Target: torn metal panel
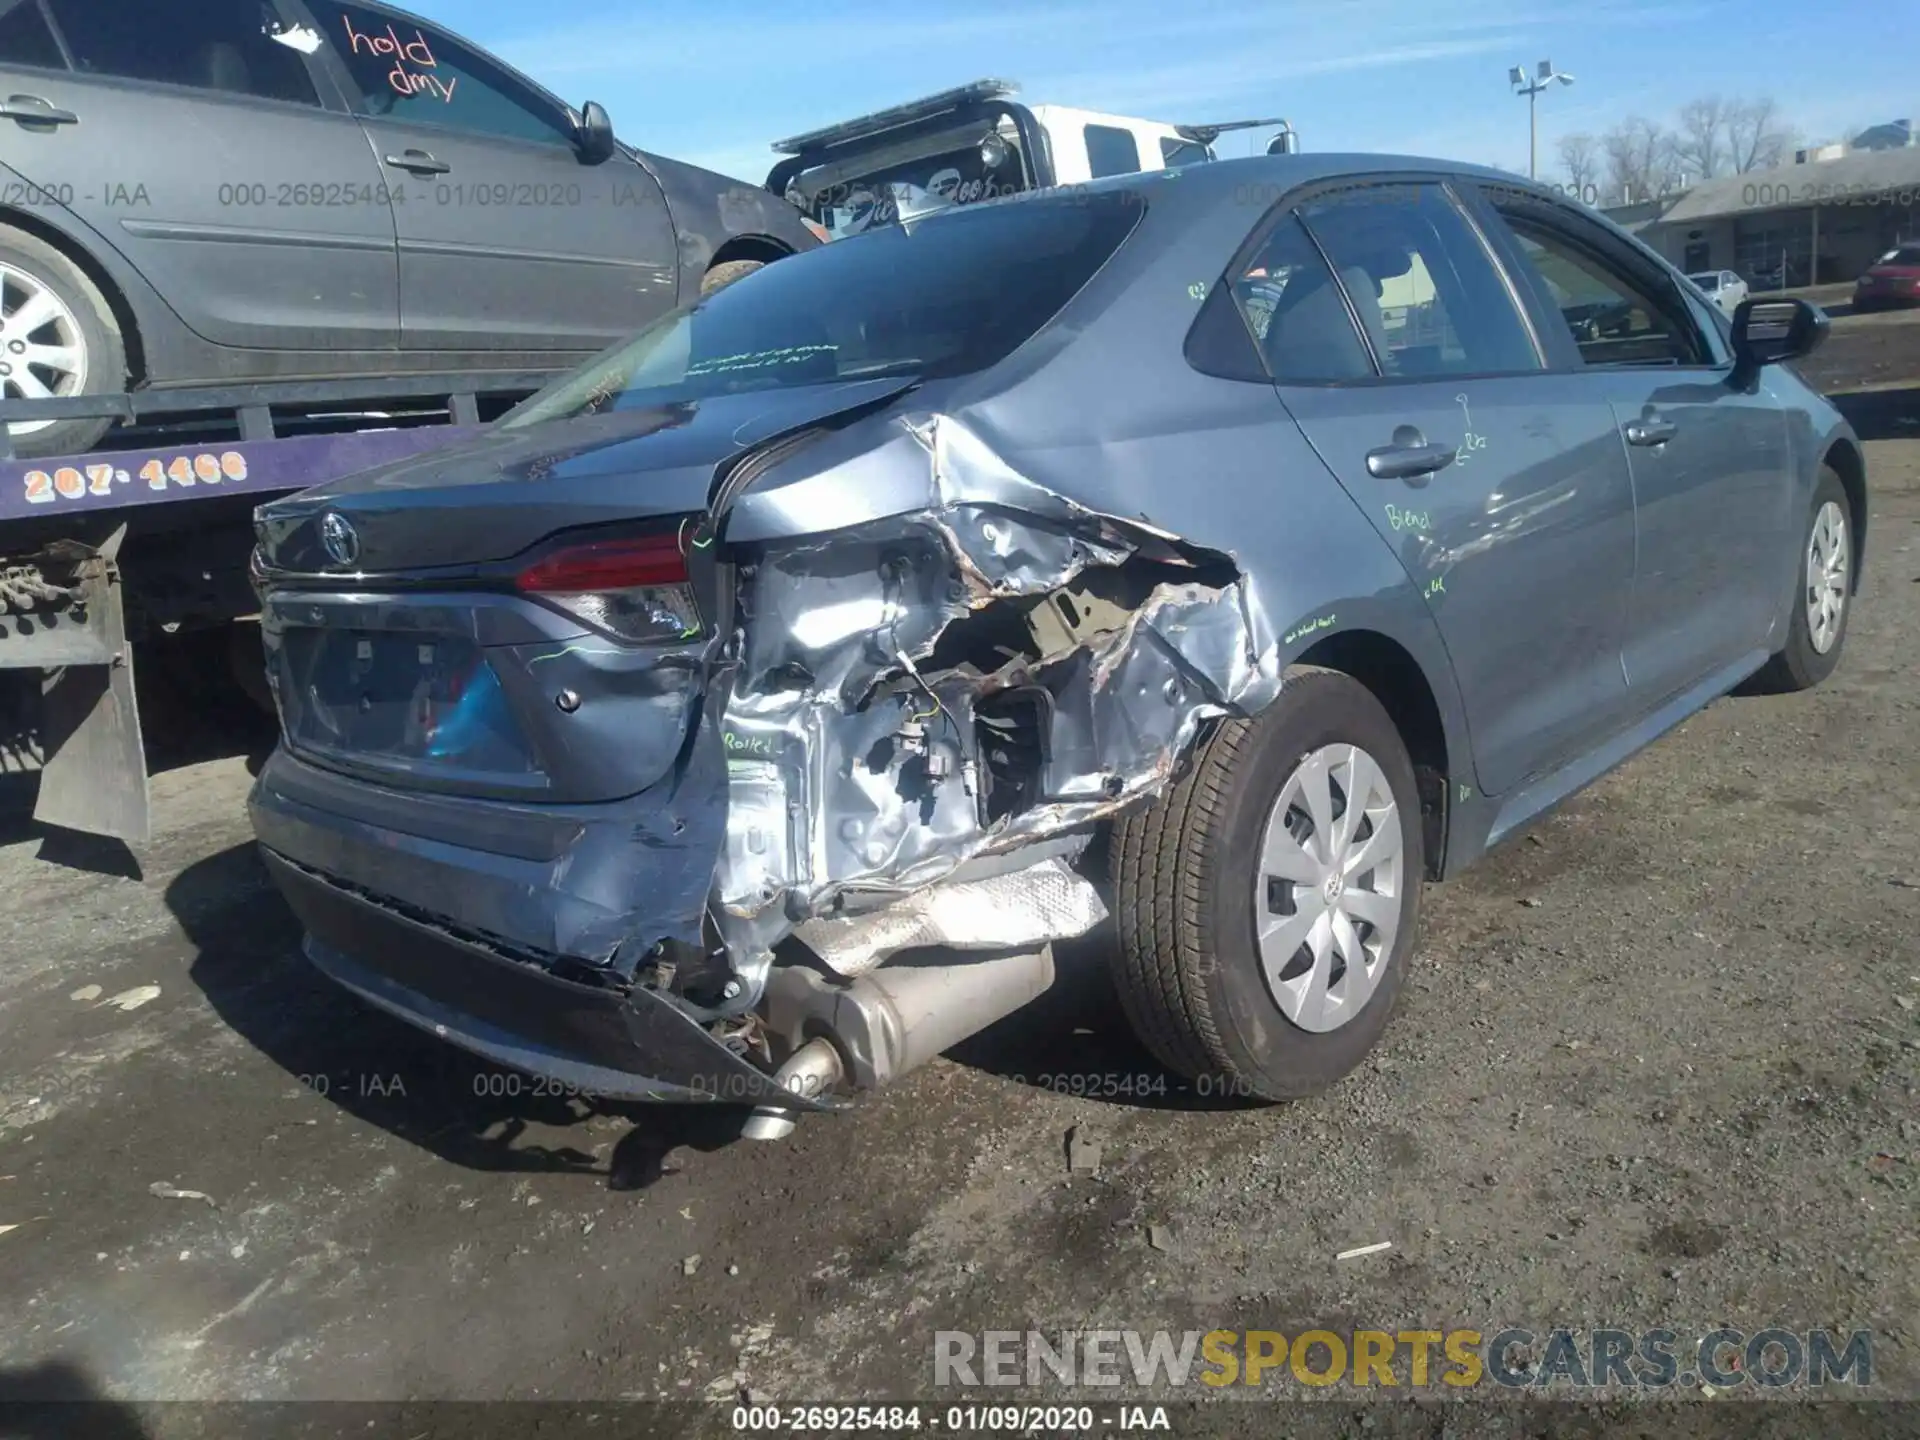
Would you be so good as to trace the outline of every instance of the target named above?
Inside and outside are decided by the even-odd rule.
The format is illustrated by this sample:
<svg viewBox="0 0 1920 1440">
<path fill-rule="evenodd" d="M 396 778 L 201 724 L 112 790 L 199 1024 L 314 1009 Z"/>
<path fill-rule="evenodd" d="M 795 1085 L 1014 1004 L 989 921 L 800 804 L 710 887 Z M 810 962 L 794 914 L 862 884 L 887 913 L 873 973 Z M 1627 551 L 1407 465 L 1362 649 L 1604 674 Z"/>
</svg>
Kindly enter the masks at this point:
<svg viewBox="0 0 1920 1440">
<path fill-rule="evenodd" d="M 870 915 L 814 919 L 797 928 L 794 936 L 844 978 L 858 977 L 901 950 L 930 947 L 981 950 L 1028 948 L 1084 935 L 1107 917 L 1107 910 L 1094 886 L 1055 856 L 1016 872 L 933 885 Z"/>
<path fill-rule="evenodd" d="M 870 437 L 849 467 L 835 467 L 836 436 L 808 446 L 743 490 L 718 522 L 740 569 L 741 665 L 724 721 L 730 773 L 729 840 L 715 886 L 717 920 L 730 951 L 762 977 L 770 948 L 792 932 L 853 974 L 908 944 L 966 944 L 969 919 L 954 908 L 973 882 L 943 884 L 964 864 L 1083 828 L 1164 787 L 1208 718 L 1262 708 L 1281 686 L 1272 631 L 1231 561 L 1138 522 L 1090 511 L 1018 474 L 973 431 L 946 415 L 891 421 L 913 446 Z M 1006 876 L 1009 893 L 1072 875 L 1055 859 Z M 739 539 L 782 515 L 797 522 L 794 536 L 747 547 Z M 862 519 L 823 535 L 817 522 L 843 498 Z M 1013 945 L 1063 938 L 1032 914 L 1034 929 L 1005 940 Z M 898 505 L 914 495 L 919 508 L 875 516 L 876 496 Z M 1002 934 L 982 909 L 980 935 Z"/>
</svg>

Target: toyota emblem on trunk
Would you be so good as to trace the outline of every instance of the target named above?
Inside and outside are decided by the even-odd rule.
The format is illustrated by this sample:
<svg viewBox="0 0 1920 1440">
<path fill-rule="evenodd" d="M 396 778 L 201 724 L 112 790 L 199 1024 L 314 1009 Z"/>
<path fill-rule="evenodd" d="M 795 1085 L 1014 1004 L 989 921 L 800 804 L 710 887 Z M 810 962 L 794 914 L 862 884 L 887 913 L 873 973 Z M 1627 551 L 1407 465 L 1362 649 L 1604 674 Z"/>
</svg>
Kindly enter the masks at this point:
<svg viewBox="0 0 1920 1440">
<path fill-rule="evenodd" d="M 320 532 L 323 545 L 328 554 L 335 563 L 342 566 L 353 565 L 359 554 L 359 538 L 350 524 L 339 514 L 330 512 L 323 517 L 320 526 Z"/>
</svg>

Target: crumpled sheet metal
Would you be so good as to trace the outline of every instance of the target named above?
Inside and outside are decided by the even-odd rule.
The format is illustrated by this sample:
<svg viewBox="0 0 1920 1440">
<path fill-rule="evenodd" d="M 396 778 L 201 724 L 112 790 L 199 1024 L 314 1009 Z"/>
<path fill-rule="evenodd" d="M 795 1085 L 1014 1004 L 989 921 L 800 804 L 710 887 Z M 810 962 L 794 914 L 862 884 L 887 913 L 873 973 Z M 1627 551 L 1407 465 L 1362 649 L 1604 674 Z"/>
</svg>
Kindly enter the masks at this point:
<svg viewBox="0 0 1920 1440">
<path fill-rule="evenodd" d="M 843 978 L 856 978 L 902 950 L 937 946 L 981 950 L 1015 949 L 1074 938 L 1094 929 L 1108 914 L 1096 888 L 1059 858 L 1051 856 L 1021 870 L 982 878 L 931 885 L 869 915 L 813 919 L 800 925 L 793 934 Z"/>
<path fill-rule="evenodd" d="M 874 912 L 946 880 L 971 858 L 1009 851 L 1095 822 L 1163 787 L 1209 717 L 1260 710 L 1281 688 L 1276 643 L 1246 583 L 1158 583 L 1117 628 L 1053 656 L 1006 656 L 1003 668 L 927 666 L 947 631 L 992 605 L 1058 592 L 1092 567 L 1119 567 L 1136 558 L 1227 574 L 1231 563 L 1143 523 L 1093 512 L 1014 472 L 979 436 L 948 416 L 901 420 L 918 446 L 881 445 L 898 464 L 919 453 L 927 507 L 767 546 L 742 585 L 746 641 L 724 724 L 731 780 L 728 846 L 715 879 L 716 917 L 731 952 L 757 974 L 769 949 L 801 925 Z M 1001 689 L 1036 685 L 1051 695 L 1046 762 L 1033 804 L 987 823 L 977 707 Z M 948 944 L 970 944 L 964 922 L 943 922 Z M 894 474 L 884 479 L 897 495 L 915 487 Z"/>
</svg>

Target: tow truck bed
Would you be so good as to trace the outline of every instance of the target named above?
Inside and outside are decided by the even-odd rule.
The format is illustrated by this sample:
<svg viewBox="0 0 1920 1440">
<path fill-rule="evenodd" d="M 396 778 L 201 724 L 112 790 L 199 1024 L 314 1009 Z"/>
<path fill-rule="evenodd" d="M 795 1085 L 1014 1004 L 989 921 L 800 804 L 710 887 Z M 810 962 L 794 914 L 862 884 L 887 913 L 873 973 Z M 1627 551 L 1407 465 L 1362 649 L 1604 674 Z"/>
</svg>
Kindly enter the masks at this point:
<svg viewBox="0 0 1920 1440">
<path fill-rule="evenodd" d="M 174 390 L 0 403 L 0 731 L 0 746 L 39 760 L 36 820 L 142 845 L 149 836 L 146 765 L 134 688 L 132 643 L 161 633 L 248 621 L 257 609 L 245 569 L 253 545 L 252 508 L 265 499 L 464 438 L 553 378 L 547 373 L 472 373 Z M 106 416 L 123 421 L 101 448 L 78 456 L 15 458 L 8 422 Z"/>
</svg>

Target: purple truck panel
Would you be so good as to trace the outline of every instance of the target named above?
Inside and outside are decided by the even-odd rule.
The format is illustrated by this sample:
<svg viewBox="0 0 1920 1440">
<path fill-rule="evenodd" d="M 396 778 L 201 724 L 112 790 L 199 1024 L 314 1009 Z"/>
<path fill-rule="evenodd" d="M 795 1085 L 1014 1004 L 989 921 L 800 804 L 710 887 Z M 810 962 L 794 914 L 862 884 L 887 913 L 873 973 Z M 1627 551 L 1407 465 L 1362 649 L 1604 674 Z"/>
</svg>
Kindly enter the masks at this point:
<svg viewBox="0 0 1920 1440">
<path fill-rule="evenodd" d="M 0 521 L 173 503 L 236 490 L 269 494 L 305 489 L 322 482 L 477 435 L 483 426 L 426 426 L 202 445 L 165 446 L 44 459 L 0 461 Z"/>
</svg>

